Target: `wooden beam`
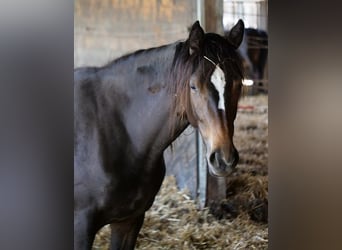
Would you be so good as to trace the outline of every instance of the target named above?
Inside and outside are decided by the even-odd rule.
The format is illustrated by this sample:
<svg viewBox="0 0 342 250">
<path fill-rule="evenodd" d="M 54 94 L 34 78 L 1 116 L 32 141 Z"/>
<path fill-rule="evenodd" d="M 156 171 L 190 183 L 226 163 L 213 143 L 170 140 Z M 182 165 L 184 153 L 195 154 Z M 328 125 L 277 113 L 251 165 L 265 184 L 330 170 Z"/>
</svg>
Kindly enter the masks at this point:
<svg viewBox="0 0 342 250">
<path fill-rule="evenodd" d="M 223 0 L 204 0 L 205 9 L 204 7 L 205 15 L 205 23 L 204 27 L 206 32 L 212 32 L 216 33 L 223 34 L 224 31 L 223 26 Z"/>
</svg>

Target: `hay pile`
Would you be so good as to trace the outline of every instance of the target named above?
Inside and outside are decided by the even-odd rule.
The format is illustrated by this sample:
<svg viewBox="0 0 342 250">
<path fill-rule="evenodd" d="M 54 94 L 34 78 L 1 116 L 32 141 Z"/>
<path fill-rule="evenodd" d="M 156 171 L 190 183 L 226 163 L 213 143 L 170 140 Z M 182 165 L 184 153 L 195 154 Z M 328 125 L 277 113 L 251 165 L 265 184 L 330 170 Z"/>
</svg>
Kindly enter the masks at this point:
<svg viewBox="0 0 342 250">
<path fill-rule="evenodd" d="M 144 224 L 139 234 L 136 249 L 216 249 L 268 249 L 267 207 L 268 187 L 267 169 L 268 149 L 267 135 L 268 131 L 267 114 L 267 96 L 248 96 L 242 98 L 240 102 L 241 109 L 239 110 L 235 124 L 235 144 L 240 154 L 240 163 L 235 174 L 227 179 L 227 199 L 210 204 L 208 208 L 199 211 L 195 202 L 190 199 L 187 190 L 178 190 L 174 177 L 166 177 L 152 207 L 146 214 Z M 108 249 L 110 238 L 110 229 L 107 225 L 96 236 L 93 249 Z"/>
<path fill-rule="evenodd" d="M 237 249 L 267 249 L 268 238 L 267 225 L 260 225 L 249 220 L 245 214 L 239 215 L 236 219 L 232 220 L 225 219 L 217 220 L 207 209 L 199 211 L 194 201 L 189 198 L 186 191 L 180 191 L 177 189 L 174 177 L 170 176 L 164 180 L 162 188 L 152 207 L 146 214 L 144 224 L 139 236 L 136 249 L 144 249 L 148 250 L 159 249 Z M 109 228 L 108 226 L 100 231 L 96 238 L 94 249 L 108 249 L 109 235 Z"/>
<path fill-rule="evenodd" d="M 240 158 L 238 169 L 240 172 L 247 172 L 265 176 L 268 172 L 267 165 L 268 167 L 268 97 L 264 95 L 260 95 L 258 96 L 250 96 L 242 97 L 239 102 L 239 108 L 235 123 L 235 128 L 234 143 L 239 152 Z"/>
</svg>

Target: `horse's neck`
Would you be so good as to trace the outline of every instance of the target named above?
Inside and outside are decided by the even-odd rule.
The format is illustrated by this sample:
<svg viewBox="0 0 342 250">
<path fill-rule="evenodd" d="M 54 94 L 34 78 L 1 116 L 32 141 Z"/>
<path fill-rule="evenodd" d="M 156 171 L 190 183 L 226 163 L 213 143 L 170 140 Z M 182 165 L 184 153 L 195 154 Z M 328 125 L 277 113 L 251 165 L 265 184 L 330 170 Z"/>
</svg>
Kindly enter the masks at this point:
<svg viewBox="0 0 342 250">
<path fill-rule="evenodd" d="M 128 138 L 135 151 L 142 154 L 153 152 L 160 154 L 187 126 L 189 123 L 172 114 L 172 107 L 175 101 L 175 95 L 169 92 L 168 84 L 175 84 L 169 81 L 169 75 L 175 51 L 175 46 L 170 44 L 170 48 L 167 48 L 163 51 L 153 52 L 144 59 L 142 55 L 132 59 L 128 58 L 126 66 L 124 61 L 120 66 L 120 70 L 114 69 L 114 75 L 105 77 L 110 80 L 105 87 L 104 92 L 110 93 L 113 97 L 112 106 L 116 113 L 120 113 L 120 117 L 127 133 Z"/>
</svg>

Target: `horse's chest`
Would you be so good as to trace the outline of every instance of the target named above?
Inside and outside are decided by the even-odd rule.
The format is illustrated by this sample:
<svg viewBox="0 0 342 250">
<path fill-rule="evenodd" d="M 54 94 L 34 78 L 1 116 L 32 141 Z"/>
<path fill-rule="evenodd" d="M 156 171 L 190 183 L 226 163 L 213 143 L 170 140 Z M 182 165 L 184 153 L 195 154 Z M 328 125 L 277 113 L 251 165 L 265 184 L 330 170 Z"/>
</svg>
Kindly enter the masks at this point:
<svg viewBox="0 0 342 250">
<path fill-rule="evenodd" d="M 119 213 L 122 217 L 129 216 L 136 214 L 139 214 L 145 211 L 147 206 L 148 201 L 152 198 L 147 192 L 146 188 L 142 187 L 138 187 L 131 190 L 128 191 L 130 192 L 125 193 L 125 199 L 114 199 L 117 197 L 113 197 L 113 201 L 112 205 L 114 205 L 114 211 L 120 212 Z"/>
<path fill-rule="evenodd" d="M 108 188 L 107 200 L 106 205 L 104 208 L 111 218 L 113 220 L 120 220 L 125 218 L 132 217 L 139 215 L 145 212 L 152 204 L 157 193 L 158 192 L 164 176 L 164 171 L 157 170 L 150 172 L 145 172 L 137 176 L 131 176 L 126 178 L 123 176 L 117 178 L 117 182 L 112 186 Z"/>
</svg>

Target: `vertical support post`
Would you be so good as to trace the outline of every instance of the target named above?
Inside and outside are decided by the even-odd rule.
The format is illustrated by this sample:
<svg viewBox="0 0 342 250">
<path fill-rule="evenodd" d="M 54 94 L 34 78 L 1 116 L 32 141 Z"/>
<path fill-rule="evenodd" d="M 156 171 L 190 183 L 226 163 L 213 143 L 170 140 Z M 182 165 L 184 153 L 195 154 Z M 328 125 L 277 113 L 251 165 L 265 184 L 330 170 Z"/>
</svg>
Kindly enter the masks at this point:
<svg viewBox="0 0 342 250">
<path fill-rule="evenodd" d="M 267 15 L 268 17 L 268 1 L 266 0 L 259 2 L 259 13 L 258 28 L 262 29 L 266 31 L 268 30 Z"/>
<path fill-rule="evenodd" d="M 204 154 L 204 147 L 202 139 L 198 130 L 196 130 L 196 134 L 197 162 L 197 195 L 198 203 L 201 210 L 206 204 L 207 190 L 207 165 L 206 160 Z M 202 27 L 205 27 L 205 19 L 204 4 L 204 0 L 197 0 L 197 19 L 200 23 Z"/>
<path fill-rule="evenodd" d="M 204 3 L 204 0 L 197 0 L 196 4 L 197 10 L 197 19 L 200 23 L 202 27 L 204 27 L 205 21 Z"/>
<path fill-rule="evenodd" d="M 198 177 L 197 182 L 198 192 L 197 190 L 199 208 L 201 209 L 205 207 L 207 199 L 207 181 L 208 183 L 207 176 L 208 176 L 207 169 L 207 163 L 204 155 L 204 145 L 201 137 L 198 131 L 198 129 L 196 133 L 197 153 L 197 179 Z"/>
<path fill-rule="evenodd" d="M 223 35 L 224 31 L 223 24 L 223 0 L 205 0 L 205 26 L 206 32 L 214 32 Z"/>
<path fill-rule="evenodd" d="M 198 200 L 200 208 L 209 205 L 211 201 L 219 201 L 226 198 L 226 178 L 217 178 L 210 175 L 207 169 L 207 162 L 205 156 L 204 149 L 204 145 L 201 137 L 198 131 L 196 132 L 197 152 L 197 162 L 198 164 L 197 168 L 198 172 L 197 179 Z M 197 18 L 206 32 L 214 32 L 218 33 L 223 34 L 223 0 L 197 0 Z"/>
</svg>

